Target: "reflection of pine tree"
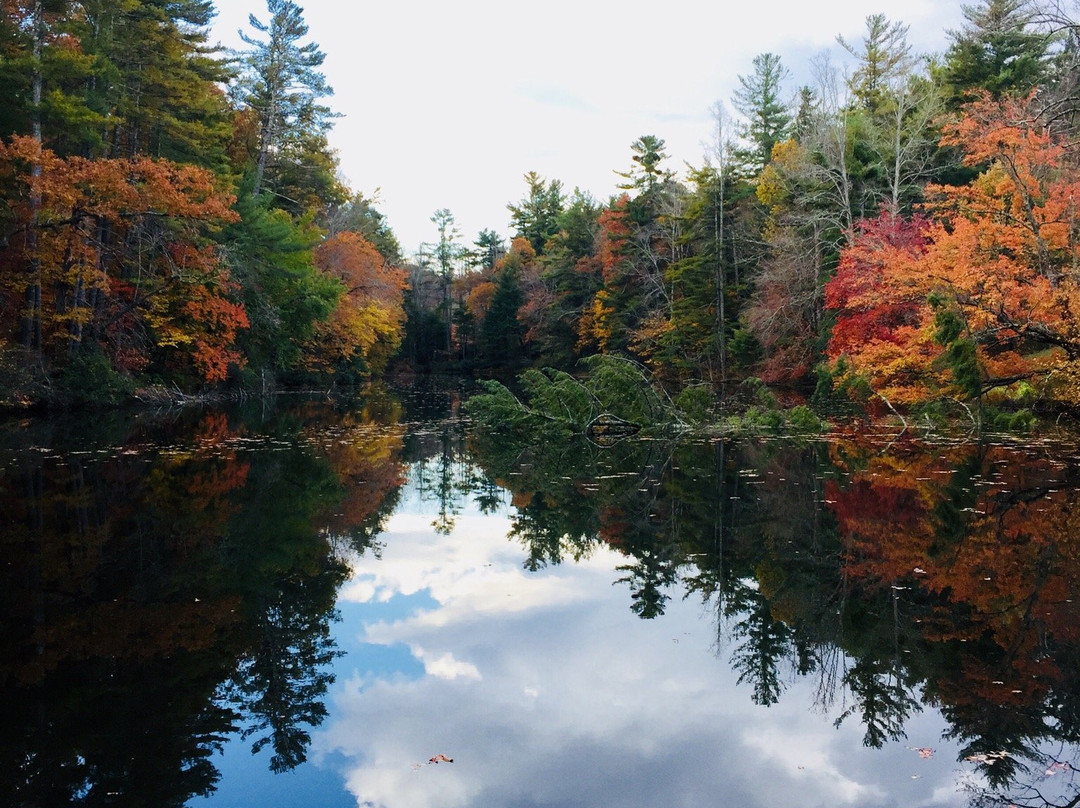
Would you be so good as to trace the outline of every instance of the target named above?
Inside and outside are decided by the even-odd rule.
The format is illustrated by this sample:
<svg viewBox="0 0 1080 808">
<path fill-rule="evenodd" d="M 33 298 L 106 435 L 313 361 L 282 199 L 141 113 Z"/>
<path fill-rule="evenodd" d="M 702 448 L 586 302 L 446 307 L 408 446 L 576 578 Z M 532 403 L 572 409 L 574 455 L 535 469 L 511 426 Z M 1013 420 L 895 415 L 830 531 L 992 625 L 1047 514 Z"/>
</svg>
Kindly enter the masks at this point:
<svg viewBox="0 0 1080 808">
<path fill-rule="evenodd" d="M 773 619 L 768 601 L 752 588 L 741 582 L 737 591 L 728 595 L 728 609 L 740 616 L 733 628 L 733 637 L 742 641 L 732 654 L 732 666 L 739 673 L 738 684 L 749 683 L 753 689 L 753 699 L 756 704 L 767 706 L 777 703 L 785 688 L 780 678 L 780 665 L 790 656 L 792 648 L 791 632 L 786 625 Z"/>
<path fill-rule="evenodd" d="M 435 433 L 430 433 L 413 447 L 413 455 L 418 456 L 408 472 L 417 488 L 422 501 L 435 501 L 438 505 L 438 513 L 432 525 L 440 535 L 448 535 L 454 530 L 456 518 L 460 514 L 463 503 L 475 493 L 482 512 L 487 513 L 501 506 L 502 496 L 497 486 L 474 465 L 465 445 L 464 433 L 458 424 L 444 420 Z"/>
<path fill-rule="evenodd" d="M 888 741 L 895 741 L 905 737 L 904 725 L 913 712 L 918 712 L 921 708 L 910 689 L 903 680 L 901 670 L 892 663 L 867 656 L 858 659 L 842 678 L 843 685 L 848 689 L 854 701 L 835 721 L 836 727 L 853 714 L 859 714 L 865 727 L 864 746 L 880 749 Z"/>
<path fill-rule="evenodd" d="M 328 625 L 336 613 L 327 608 L 327 595 L 331 604 L 346 570 L 328 569 L 320 576 L 304 580 L 299 578 L 285 580 L 275 598 L 265 605 L 258 618 L 258 641 L 250 656 L 241 661 L 236 673 L 231 700 L 241 708 L 249 720 L 249 725 L 243 732 L 243 738 L 259 735 L 251 750 L 256 754 L 270 743 L 274 752 L 269 765 L 274 772 L 287 771 L 304 762 L 310 739 L 309 729 L 322 723 L 327 714 L 322 698 L 335 677 L 325 669 L 338 654 Z"/>
<path fill-rule="evenodd" d="M 563 562 L 564 549 L 568 543 L 563 508 L 555 507 L 542 496 L 532 496 L 528 503 L 518 506 L 514 515 L 510 535 L 521 542 L 528 553 L 523 565 L 528 572 L 536 572 L 550 565 L 557 565 Z"/>
<path fill-rule="evenodd" d="M 645 549 L 636 554 L 635 563 L 628 565 L 621 565 L 616 569 L 629 574 L 617 580 L 617 583 L 629 583 L 632 600 L 631 610 L 643 619 L 652 619 L 663 614 L 665 606 L 670 597 L 665 590 L 669 589 L 677 580 L 677 565 L 674 546 L 670 544 L 659 544 L 654 547 Z"/>
<path fill-rule="evenodd" d="M 448 536 L 453 530 L 456 516 L 460 514 L 460 500 L 459 493 L 466 493 L 470 487 L 471 475 L 462 473 L 465 467 L 458 459 L 458 454 L 455 450 L 448 430 L 444 428 L 441 452 L 436 463 L 435 486 L 434 493 L 439 505 L 439 514 L 434 525 L 437 533 Z"/>
<path fill-rule="evenodd" d="M 477 434 L 469 441 L 476 462 L 481 464 L 480 480 L 515 480 L 510 536 L 520 541 L 528 555 L 522 565 L 531 572 L 560 563 L 566 558 L 581 559 L 599 542 L 600 521 L 595 502 L 581 495 L 580 480 L 600 475 L 595 463 L 598 450 L 596 446 L 579 437 L 564 444 L 548 442 L 538 437 L 528 445 L 500 436 Z M 477 500 L 481 507 L 486 499 L 495 499 L 491 493 L 484 494 L 483 483 Z"/>
<path fill-rule="evenodd" d="M 504 490 L 493 480 L 486 476 L 481 472 L 475 482 L 475 502 L 481 513 L 488 515 L 497 513 L 503 509 L 506 503 L 506 495 Z"/>
</svg>

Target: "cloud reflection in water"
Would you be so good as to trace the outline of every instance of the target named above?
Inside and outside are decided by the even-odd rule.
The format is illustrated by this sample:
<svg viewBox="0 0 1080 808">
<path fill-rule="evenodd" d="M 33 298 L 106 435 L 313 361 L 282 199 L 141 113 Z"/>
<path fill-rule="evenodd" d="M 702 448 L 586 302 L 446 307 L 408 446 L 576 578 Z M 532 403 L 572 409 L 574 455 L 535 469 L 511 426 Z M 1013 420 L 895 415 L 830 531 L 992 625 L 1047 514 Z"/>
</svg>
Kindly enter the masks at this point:
<svg viewBox="0 0 1080 808">
<path fill-rule="evenodd" d="M 437 535 L 420 507 L 391 519 L 381 559 L 363 558 L 341 596 L 345 604 L 409 604 L 400 610 L 381 608 L 376 622 L 339 626 L 341 636 L 385 647 L 407 647 L 425 671 L 421 676 L 369 675 L 360 659 L 342 659 L 329 722 L 315 735 L 313 751 L 325 760 L 347 760 L 343 777 L 360 805 L 387 808 L 451 808 L 673 806 L 962 806 L 955 748 L 941 740 L 943 721 L 930 709 L 908 721 L 908 745 L 937 747 L 934 758 L 922 759 L 902 742 L 875 751 L 862 748 L 862 727 L 851 721 L 834 730 L 831 716 L 812 711 L 813 681 L 795 680 L 777 706 L 756 707 L 727 664 L 731 649 L 716 641 L 716 615 L 698 601 L 673 597 L 664 616 L 648 622 L 632 615 L 625 585 L 613 585 L 622 556 L 605 549 L 584 560 L 530 573 L 522 569 L 523 550 L 508 537 L 509 518 L 465 511 L 450 536 Z M 454 759 L 454 764 L 424 764 L 440 752 Z"/>
</svg>

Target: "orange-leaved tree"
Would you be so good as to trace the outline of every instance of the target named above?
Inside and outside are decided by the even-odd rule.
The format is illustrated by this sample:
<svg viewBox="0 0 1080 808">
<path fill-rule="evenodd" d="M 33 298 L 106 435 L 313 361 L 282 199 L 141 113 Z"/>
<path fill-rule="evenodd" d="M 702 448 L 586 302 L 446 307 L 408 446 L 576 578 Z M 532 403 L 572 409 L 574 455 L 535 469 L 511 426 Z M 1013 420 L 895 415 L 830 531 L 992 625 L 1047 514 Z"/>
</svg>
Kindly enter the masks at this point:
<svg viewBox="0 0 1080 808">
<path fill-rule="evenodd" d="M 1070 404 L 1080 403 L 1080 290 L 1077 273 L 1080 262 L 1076 208 L 1080 195 L 1080 165 L 1065 143 L 1039 122 L 1027 100 L 985 98 L 966 107 L 962 118 L 945 127 L 942 144 L 962 149 L 966 165 L 984 170 L 967 186 L 931 186 L 927 189 L 929 226 L 919 228 L 926 245 L 898 250 L 889 244 L 876 253 L 858 239 L 844 255 L 849 269 L 872 264 L 875 268 L 865 280 L 841 269 L 827 290 L 829 306 L 838 312 L 837 329 L 828 351 L 834 362 L 845 356 L 846 373 L 866 377 L 874 391 L 908 404 L 939 395 L 967 400 L 1024 383 L 1039 386 L 1045 393 Z M 870 312 L 903 310 L 897 319 L 880 318 L 862 340 L 853 338 Z"/>
<path fill-rule="evenodd" d="M 316 268 L 343 284 L 343 292 L 334 311 L 326 322 L 318 324 L 308 347 L 308 364 L 311 369 L 333 372 L 358 362 L 365 372 L 380 372 L 401 343 L 404 320 L 403 295 L 407 282 L 404 270 L 389 265 L 375 247 L 358 232 L 345 231 L 331 237 L 315 249 Z"/>
<path fill-rule="evenodd" d="M 596 251 L 600 267 L 601 287 L 584 311 L 577 325 L 577 351 L 584 356 L 594 352 L 607 353 L 617 349 L 628 339 L 623 322 L 623 312 L 618 310 L 627 285 L 626 255 L 631 237 L 631 223 L 628 211 L 629 197 L 625 194 L 600 213 L 598 222 L 599 228 Z"/>
<path fill-rule="evenodd" d="M 909 220 L 884 211 L 877 219 L 860 221 L 853 241 L 843 250 L 836 273 L 825 288 L 825 305 L 838 313 L 827 349 L 827 357 L 837 365 L 838 375 L 858 375 L 867 381 L 874 392 L 890 401 L 910 403 L 928 398 L 936 388 L 926 369 L 940 351 L 924 327 L 927 305 L 927 290 L 919 268 L 927 248 L 926 234 L 930 224 L 924 219 Z"/>
<path fill-rule="evenodd" d="M 201 168 L 147 158 L 90 160 L 78 157 L 60 158 L 27 136 L 0 143 L 0 188 L 9 204 L 0 223 L 8 248 L 0 252 L 0 317 L 4 331 L 17 334 L 22 345 L 59 361 L 90 343 L 100 346 L 119 370 L 140 370 L 155 362 L 182 370 L 189 367 L 208 383 L 225 379 L 230 365 L 240 365 L 243 359 L 233 346 L 237 331 L 249 325 L 243 307 L 232 299 L 235 286 L 211 239 L 214 229 L 237 218 L 230 207 L 234 199 L 217 188 L 213 175 Z"/>
</svg>

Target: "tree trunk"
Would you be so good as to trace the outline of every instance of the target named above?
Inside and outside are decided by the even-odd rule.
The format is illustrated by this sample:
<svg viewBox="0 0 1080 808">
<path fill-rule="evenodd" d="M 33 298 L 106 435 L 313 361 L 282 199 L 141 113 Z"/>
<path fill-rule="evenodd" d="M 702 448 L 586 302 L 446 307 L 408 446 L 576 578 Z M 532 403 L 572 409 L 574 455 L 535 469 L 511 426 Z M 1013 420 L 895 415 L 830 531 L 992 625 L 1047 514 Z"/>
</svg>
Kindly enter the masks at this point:
<svg viewBox="0 0 1080 808">
<path fill-rule="evenodd" d="M 24 297 L 25 305 L 20 331 L 20 342 L 24 348 L 40 350 L 42 340 L 41 305 L 42 297 L 40 260 L 38 254 L 38 238 L 37 229 L 42 203 L 40 188 L 42 169 L 40 152 L 31 168 L 31 193 L 30 197 L 31 219 L 26 238 L 26 249 L 29 260 L 29 275 Z M 44 13 L 42 0 L 36 0 L 33 9 L 33 25 L 34 33 L 32 89 L 32 134 L 40 150 L 43 140 L 41 114 L 43 87 L 42 53 L 45 35 Z"/>
</svg>

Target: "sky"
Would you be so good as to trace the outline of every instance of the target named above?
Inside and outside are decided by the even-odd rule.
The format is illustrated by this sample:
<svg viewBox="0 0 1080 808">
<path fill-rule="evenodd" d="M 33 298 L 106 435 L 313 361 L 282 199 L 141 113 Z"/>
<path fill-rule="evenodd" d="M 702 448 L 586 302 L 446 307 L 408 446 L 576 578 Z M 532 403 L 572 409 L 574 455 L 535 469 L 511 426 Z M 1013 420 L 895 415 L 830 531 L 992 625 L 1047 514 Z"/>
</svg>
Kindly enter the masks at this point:
<svg viewBox="0 0 1080 808">
<path fill-rule="evenodd" d="M 941 53 L 948 45 L 947 31 L 961 28 L 963 18 L 959 0 L 856 0 L 741 2 L 606 0 L 547 0 L 541 4 L 478 0 L 342 3 L 338 0 L 300 0 L 310 37 L 327 55 L 322 69 L 335 93 L 327 102 L 340 115 L 330 139 L 348 186 L 376 200 L 407 254 L 438 237 L 431 215 L 442 208 L 451 210 L 463 243 L 471 244 L 483 228 L 511 235 L 509 204 L 519 202 L 528 191 L 523 177 L 530 170 L 606 201 L 631 163 L 631 144 L 644 134 L 665 139 L 669 169 L 682 173 L 687 165 L 700 165 L 715 139 L 714 107 L 720 101 L 731 112 L 730 98 L 740 75 L 750 75 L 755 54 L 777 52 L 792 73 L 791 95 L 808 80 L 810 59 L 826 51 L 842 62 L 836 35 L 859 42 L 869 14 L 880 13 L 910 26 L 909 40 L 918 53 Z M 262 0 L 217 0 L 218 14 L 212 38 L 231 48 L 240 46 L 237 29 L 249 30 L 248 15 L 269 19 Z"/>
</svg>

